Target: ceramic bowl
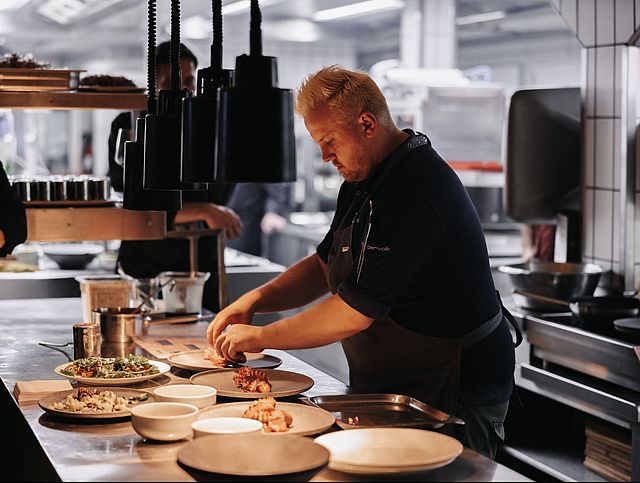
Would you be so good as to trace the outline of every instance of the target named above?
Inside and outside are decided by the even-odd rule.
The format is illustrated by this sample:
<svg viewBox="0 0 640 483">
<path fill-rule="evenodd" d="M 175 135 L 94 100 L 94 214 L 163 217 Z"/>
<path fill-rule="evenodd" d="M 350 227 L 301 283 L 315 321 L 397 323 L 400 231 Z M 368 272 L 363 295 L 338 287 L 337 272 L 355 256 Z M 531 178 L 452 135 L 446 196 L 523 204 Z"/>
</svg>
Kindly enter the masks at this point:
<svg viewBox="0 0 640 483">
<path fill-rule="evenodd" d="M 200 409 L 216 404 L 217 392 L 215 388 L 209 386 L 190 384 L 181 384 L 177 385 L 169 385 L 156 388 L 153 392 L 159 402 L 168 402 L 192 404 Z"/>
<path fill-rule="evenodd" d="M 187 438 L 193 435 L 191 425 L 196 419 L 199 409 L 195 406 L 190 404 L 167 402 L 154 402 L 131 407 L 131 420 L 134 430 L 140 435 L 148 439 L 162 441 L 174 441 Z"/>
<path fill-rule="evenodd" d="M 193 432 L 195 437 L 205 436 L 215 434 L 229 434 L 252 433 L 262 432 L 263 424 L 259 421 L 252 419 L 233 417 L 220 417 L 218 418 L 210 418 L 195 421 L 192 425 Z"/>
</svg>

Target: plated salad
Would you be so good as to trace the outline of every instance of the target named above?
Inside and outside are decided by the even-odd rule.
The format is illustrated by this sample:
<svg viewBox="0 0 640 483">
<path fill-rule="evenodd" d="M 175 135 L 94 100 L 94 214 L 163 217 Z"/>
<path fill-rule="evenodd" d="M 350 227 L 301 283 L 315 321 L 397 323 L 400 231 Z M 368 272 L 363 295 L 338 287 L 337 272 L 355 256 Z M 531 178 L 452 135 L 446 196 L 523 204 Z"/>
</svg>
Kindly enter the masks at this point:
<svg viewBox="0 0 640 483">
<path fill-rule="evenodd" d="M 61 369 L 60 373 L 68 376 L 88 378 L 113 379 L 130 378 L 161 373 L 156 365 L 150 363 L 148 359 L 143 356 L 129 355 L 126 357 L 109 358 L 95 357 L 90 357 L 76 360 Z"/>
</svg>

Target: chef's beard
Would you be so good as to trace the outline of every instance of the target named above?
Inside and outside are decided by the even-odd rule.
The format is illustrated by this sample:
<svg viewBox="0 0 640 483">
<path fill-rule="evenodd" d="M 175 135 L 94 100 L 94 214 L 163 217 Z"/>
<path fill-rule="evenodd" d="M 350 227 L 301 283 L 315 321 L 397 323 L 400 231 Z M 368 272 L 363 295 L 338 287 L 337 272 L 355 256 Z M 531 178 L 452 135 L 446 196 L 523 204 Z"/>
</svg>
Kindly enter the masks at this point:
<svg viewBox="0 0 640 483">
<path fill-rule="evenodd" d="M 367 153 L 365 149 L 362 147 L 352 153 L 347 166 L 338 160 L 338 165 L 343 169 L 338 172 L 345 180 L 350 183 L 363 181 L 368 178 L 372 170 L 373 161 Z"/>
</svg>

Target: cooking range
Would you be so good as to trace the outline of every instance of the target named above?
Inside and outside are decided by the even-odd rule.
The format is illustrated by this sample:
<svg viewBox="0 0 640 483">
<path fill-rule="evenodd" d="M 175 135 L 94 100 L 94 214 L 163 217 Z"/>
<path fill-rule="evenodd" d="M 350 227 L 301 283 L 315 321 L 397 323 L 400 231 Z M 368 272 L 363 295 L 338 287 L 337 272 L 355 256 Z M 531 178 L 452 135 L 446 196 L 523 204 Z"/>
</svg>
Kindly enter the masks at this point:
<svg viewBox="0 0 640 483">
<path fill-rule="evenodd" d="M 631 430 L 632 436 L 632 481 L 636 481 L 640 475 L 640 336 L 621 333 L 615 330 L 611 324 L 587 329 L 579 327 L 575 317 L 569 312 L 539 312 L 518 308 L 511 309 L 526 330 L 526 345 L 518 355 L 520 364 L 519 385 L 586 413 Z"/>
</svg>

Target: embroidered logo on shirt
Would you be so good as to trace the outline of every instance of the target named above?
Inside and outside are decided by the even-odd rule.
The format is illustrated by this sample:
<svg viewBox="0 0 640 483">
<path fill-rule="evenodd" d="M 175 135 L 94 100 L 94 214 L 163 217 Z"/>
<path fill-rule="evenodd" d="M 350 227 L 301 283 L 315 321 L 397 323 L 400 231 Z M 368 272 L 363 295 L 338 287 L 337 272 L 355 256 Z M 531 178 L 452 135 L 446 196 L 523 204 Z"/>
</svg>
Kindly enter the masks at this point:
<svg viewBox="0 0 640 483">
<path fill-rule="evenodd" d="M 390 252 L 392 248 L 388 245 L 379 246 L 371 245 L 367 245 L 366 247 L 367 251 L 380 252 Z"/>
<path fill-rule="evenodd" d="M 342 246 L 341 251 L 342 252 L 344 253 L 349 251 L 350 249 L 351 248 L 347 245 L 348 246 Z"/>
</svg>

